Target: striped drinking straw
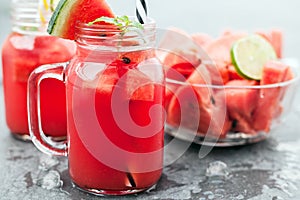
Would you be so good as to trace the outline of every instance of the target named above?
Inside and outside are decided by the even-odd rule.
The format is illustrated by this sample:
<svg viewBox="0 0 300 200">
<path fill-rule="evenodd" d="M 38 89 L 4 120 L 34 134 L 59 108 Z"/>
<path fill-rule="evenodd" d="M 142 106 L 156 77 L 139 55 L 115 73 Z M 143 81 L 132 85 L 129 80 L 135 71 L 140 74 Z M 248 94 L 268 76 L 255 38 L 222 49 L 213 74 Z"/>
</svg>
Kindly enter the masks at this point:
<svg viewBox="0 0 300 200">
<path fill-rule="evenodd" d="M 142 24 L 143 24 L 147 23 L 147 13 L 148 15 L 147 7 L 148 5 L 147 0 L 136 0 L 136 14 L 138 21 Z"/>
</svg>

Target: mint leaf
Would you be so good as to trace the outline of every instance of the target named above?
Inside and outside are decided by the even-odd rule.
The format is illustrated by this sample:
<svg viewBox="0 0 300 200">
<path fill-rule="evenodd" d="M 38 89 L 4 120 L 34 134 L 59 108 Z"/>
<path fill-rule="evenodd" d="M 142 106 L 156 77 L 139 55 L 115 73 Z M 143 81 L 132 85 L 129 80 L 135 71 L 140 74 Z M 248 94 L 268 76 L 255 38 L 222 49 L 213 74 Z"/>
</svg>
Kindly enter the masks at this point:
<svg viewBox="0 0 300 200">
<path fill-rule="evenodd" d="M 97 18 L 97 19 L 93 21 L 88 23 L 89 26 L 93 25 L 95 23 L 99 22 L 103 22 L 115 25 L 115 26 L 119 27 L 120 30 L 124 32 L 128 32 L 126 31 L 130 28 L 135 28 L 143 30 L 144 28 L 142 24 L 136 21 L 130 20 L 131 19 L 127 16 L 125 15 L 123 16 L 118 16 L 114 18 L 106 17 L 102 16 L 104 17 Z"/>
</svg>

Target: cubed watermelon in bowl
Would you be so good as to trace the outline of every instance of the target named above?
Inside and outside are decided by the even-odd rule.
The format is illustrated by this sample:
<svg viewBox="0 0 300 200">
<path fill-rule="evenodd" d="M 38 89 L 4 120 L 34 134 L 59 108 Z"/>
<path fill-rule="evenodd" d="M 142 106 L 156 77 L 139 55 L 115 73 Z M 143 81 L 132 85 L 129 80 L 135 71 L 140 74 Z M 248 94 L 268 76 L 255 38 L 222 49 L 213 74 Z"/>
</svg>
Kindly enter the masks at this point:
<svg viewBox="0 0 300 200">
<path fill-rule="evenodd" d="M 167 77 L 166 83 L 168 88 L 172 88 L 170 99 L 166 108 L 167 113 L 166 122 L 166 132 L 171 136 L 201 144 L 220 147 L 242 145 L 261 141 L 269 137 L 276 127 L 282 123 L 292 108 L 294 97 L 298 83 L 300 74 L 297 60 L 286 59 L 278 61 L 270 61 L 265 64 L 263 68 L 263 74 L 261 80 L 250 80 L 238 78 L 230 79 L 222 84 L 214 84 L 210 81 L 213 77 L 207 78 L 207 74 L 202 72 L 209 71 L 209 65 L 201 64 L 185 81 L 172 79 Z M 232 67 L 227 69 L 232 71 Z"/>
<path fill-rule="evenodd" d="M 241 145 L 258 142 L 267 138 L 283 121 L 291 109 L 300 76 L 300 63 L 295 59 L 287 59 L 282 57 L 283 34 L 280 30 L 262 31 L 252 33 L 241 31 L 227 31 L 215 38 L 209 37 L 205 34 L 201 33 L 190 34 L 177 28 L 168 29 L 160 42 L 157 54 L 165 69 L 166 78 L 166 96 L 165 100 L 166 118 L 166 133 L 177 138 L 201 144 L 220 147 Z"/>
</svg>

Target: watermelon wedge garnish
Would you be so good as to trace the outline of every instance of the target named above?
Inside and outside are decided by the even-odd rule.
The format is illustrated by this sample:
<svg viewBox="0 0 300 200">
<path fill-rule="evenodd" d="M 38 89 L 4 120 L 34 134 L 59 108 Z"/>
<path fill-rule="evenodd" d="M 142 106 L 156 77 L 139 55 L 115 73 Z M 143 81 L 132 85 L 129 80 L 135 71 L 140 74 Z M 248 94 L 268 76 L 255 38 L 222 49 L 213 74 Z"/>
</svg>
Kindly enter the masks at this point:
<svg viewBox="0 0 300 200">
<path fill-rule="evenodd" d="M 66 39 L 75 40 L 75 31 L 76 23 L 80 22 L 83 23 L 88 23 L 93 21 L 98 18 L 103 16 L 110 17 L 115 17 L 111 9 L 105 0 L 88 0 L 90 1 L 82 0 L 60 0 L 50 20 L 48 27 L 48 33 L 55 36 Z"/>
</svg>

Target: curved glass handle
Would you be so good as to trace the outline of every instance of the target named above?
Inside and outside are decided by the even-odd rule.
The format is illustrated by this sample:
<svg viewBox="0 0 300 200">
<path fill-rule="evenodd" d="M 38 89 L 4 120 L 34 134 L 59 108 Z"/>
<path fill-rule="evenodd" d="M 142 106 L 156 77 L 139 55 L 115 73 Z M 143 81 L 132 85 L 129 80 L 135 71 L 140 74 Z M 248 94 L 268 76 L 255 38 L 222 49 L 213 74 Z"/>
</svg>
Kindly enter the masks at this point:
<svg viewBox="0 0 300 200">
<path fill-rule="evenodd" d="M 27 102 L 29 130 L 31 139 L 35 146 L 42 152 L 50 155 L 67 156 L 67 140 L 60 142 L 55 141 L 45 135 L 42 129 L 41 115 L 40 106 L 40 85 L 43 79 L 52 78 L 57 79 L 64 82 L 65 74 L 65 69 L 69 63 L 67 62 L 63 63 L 59 63 L 46 65 L 43 65 L 35 69 L 31 74 L 28 80 L 27 97 Z"/>
</svg>

